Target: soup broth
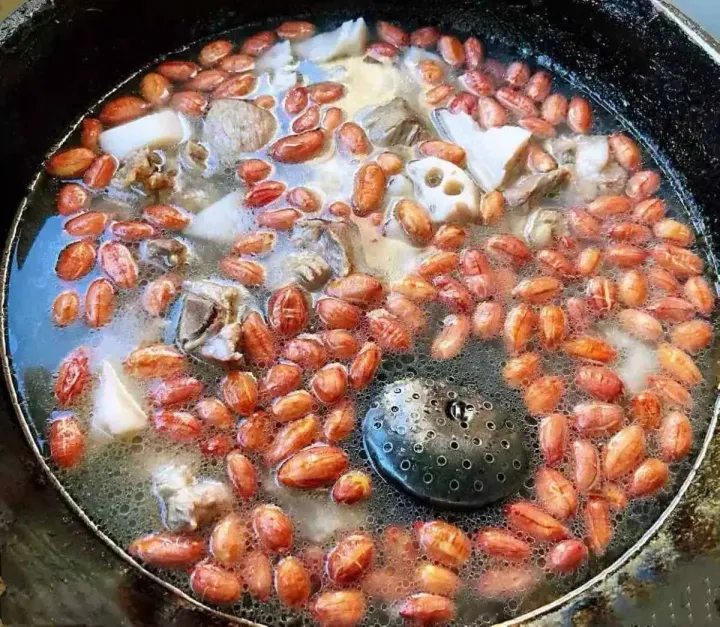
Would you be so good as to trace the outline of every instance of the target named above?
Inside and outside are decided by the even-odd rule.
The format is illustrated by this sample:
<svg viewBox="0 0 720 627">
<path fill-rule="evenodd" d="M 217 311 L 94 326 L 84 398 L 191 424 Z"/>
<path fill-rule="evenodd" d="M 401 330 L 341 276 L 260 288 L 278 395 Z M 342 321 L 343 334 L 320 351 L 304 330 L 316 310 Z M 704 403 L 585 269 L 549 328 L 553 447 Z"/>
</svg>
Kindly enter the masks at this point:
<svg viewBox="0 0 720 627">
<path fill-rule="evenodd" d="M 582 584 L 611 564 L 653 525 L 686 475 L 711 415 L 715 294 L 696 237 L 677 197 L 633 139 L 567 83 L 502 51 L 428 27 L 409 33 L 384 21 L 370 27 L 361 18 L 322 30 L 304 21 L 257 33 L 234 32 L 154 63 L 93 108 L 47 161 L 23 207 L 7 282 L 8 347 L 24 411 L 72 498 L 109 537 L 168 583 L 231 614 L 271 626 L 294 620 L 323 625 L 427 623 L 491 624 L 537 608 Z"/>
</svg>

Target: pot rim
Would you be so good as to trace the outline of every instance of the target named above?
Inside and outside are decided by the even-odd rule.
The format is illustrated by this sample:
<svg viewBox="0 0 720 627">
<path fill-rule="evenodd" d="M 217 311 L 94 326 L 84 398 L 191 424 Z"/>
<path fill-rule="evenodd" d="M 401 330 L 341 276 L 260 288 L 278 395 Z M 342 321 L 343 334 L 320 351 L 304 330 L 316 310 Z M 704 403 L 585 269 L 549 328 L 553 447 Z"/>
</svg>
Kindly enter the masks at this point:
<svg viewBox="0 0 720 627">
<path fill-rule="evenodd" d="M 0 260 L 0 284 L 4 289 L 0 290 L 0 363 L 15 416 L 34 455 L 44 472 L 70 508 L 89 528 L 101 540 L 124 561 L 155 582 L 192 605 L 218 618 L 253 627 L 267 627 L 262 624 L 214 608 L 197 599 L 150 571 L 111 538 L 87 515 L 58 478 L 40 449 L 37 435 L 31 427 L 31 421 L 24 410 L 15 385 L 8 346 L 7 291 L 13 248 L 27 200 L 27 194 L 18 207 L 10 226 Z M 545 616 L 570 604 L 616 573 L 634 557 L 640 553 L 674 513 L 693 481 L 700 467 L 704 462 L 720 416 L 720 395 L 715 402 L 702 445 L 685 479 L 664 511 L 645 533 L 626 551 L 605 569 L 584 583 L 558 598 L 520 616 L 495 624 L 495 627 L 507 627 L 519 625 Z M 710 56 L 720 70 L 720 41 L 714 38 L 697 23 L 667 0 L 648 0 L 656 11 L 675 24 L 679 32 Z M 45 5 L 45 0 L 26 0 L 0 23 L 0 43 L 8 38 Z M 28 194 L 34 188 L 42 174 L 40 170 L 28 187 Z M 713 263 L 714 274 L 718 275 L 717 263 Z M 181 45 L 180 50 L 194 44 Z M 61 144 L 67 137 L 63 137 L 56 144 Z M 71 132 L 82 118 L 78 119 Z"/>
</svg>

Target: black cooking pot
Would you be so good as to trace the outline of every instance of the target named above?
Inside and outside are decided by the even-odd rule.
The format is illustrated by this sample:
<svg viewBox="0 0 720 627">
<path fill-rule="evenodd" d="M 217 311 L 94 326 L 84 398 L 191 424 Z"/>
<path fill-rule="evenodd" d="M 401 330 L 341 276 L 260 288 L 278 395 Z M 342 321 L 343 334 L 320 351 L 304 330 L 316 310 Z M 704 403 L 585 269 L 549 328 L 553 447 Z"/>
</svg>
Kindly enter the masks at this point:
<svg viewBox="0 0 720 627">
<path fill-rule="evenodd" d="M 464 36 L 474 33 L 490 45 L 500 44 L 565 77 L 604 105 L 645 147 L 659 163 L 704 238 L 715 266 L 718 216 L 714 208 L 720 197 L 720 110 L 716 104 L 720 89 L 720 50 L 664 4 L 639 0 L 532 0 L 527 2 L 499 0 L 441 2 L 437 0 L 422 3 L 398 0 L 387 6 L 369 0 L 338 8 L 338 2 L 302 0 L 290 4 L 274 0 L 242 5 L 221 0 L 183 3 L 165 1 L 107 0 L 96 6 L 80 0 L 56 3 L 45 0 L 30 0 L 0 27 L 0 164 L 6 208 L 2 218 L 4 233 L 10 228 L 15 208 L 20 204 L 40 163 L 73 122 L 124 78 L 158 56 L 227 29 L 243 25 L 260 27 L 266 21 L 292 17 L 336 22 L 362 14 L 370 22 L 379 17 L 400 22 L 408 29 L 431 23 Z"/>
</svg>

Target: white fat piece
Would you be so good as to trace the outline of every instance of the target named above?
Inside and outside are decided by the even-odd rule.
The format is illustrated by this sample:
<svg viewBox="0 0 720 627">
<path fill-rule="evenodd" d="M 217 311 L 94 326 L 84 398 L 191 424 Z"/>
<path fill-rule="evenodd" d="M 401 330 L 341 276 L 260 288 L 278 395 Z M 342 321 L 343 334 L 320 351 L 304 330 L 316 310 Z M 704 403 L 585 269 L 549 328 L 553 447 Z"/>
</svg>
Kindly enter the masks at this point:
<svg viewBox="0 0 720 627">
<path fill-rule="evenodd" d="M 479 206 L 478 189 L 465 171 L 452 163 L 436 157 L 427 157 L 407 163 L 406 171 L 413 184 L 416 197 L 419 203 L 428 209 L 435 224 L 472 222 L 479 219 Z"/>
<path fill-rule="evenodd" d="M 283 41 L 274 45 L 266 52 L 256 59 L 255 68 L 257 72 L 267 74 L 268 85 L 272 91 L 285 91 L 295 86 L 298 78 L 296 70 L 297 64 L 291 45 L 289 41 Z"/>
<path fill-rule="evenodd" d="M 431 52 L 423 48 L 414 46 L 410 46 L 404 54 L 402 61 L 403 65 L 412 73 L 415 79 L 419 81 L 422 78 L 420 73 L 419 66 L 422 61 L 432 61 L 440 66 L 449 77 L 452 69 L 442 58 L 439 54 Z"/>
<path fill-rule="evenodd" d="M 531 133 L 525 129 L 515 126 L 506 126 L 487 129 L 481 129 L 471 116 L 463 112 L 453 113 L 446 109 L 436 109 L 431 116 L 432 120 L 442 137 L 462 147 L 466 152 L 467 168 L 478 185 L 485 191 L 494 190 L 503 184 L 527 146 Z"/>
<path fill-rule="evenodd" d="M 189 487 L 195 483 L 195 477 L 189 466 L 184 464 L 168 463 L 157 466 L 152 473 L 152 478 L 153 488 L 157 496 L 163 500 L 168 498 L 173 495 L 178 491 Z"/>
<path fill-rule="evenodd" d="M 367 508 L 365 504 L 359 503 L 351 507 L 340 505 L 327 498 L 318 499 L 316 495 L 286 488 L 277 484 L 271 474 L 266 474 L 263 478 L 263 487 L 272 498 L 295 522 L 298 536 L 313 543 L 324 543 L 341 533 L 362 527 L 367 524 Z"/>
<path fill-rule="evenodd" d="M 583 177 L 596 177 L 606 167 L 610 159 L 610 150 L 607 136 L 596 135 L 595 136 L 581 137 L 577 139 L 575 157 L 575 169 L 578 176 Z"/>
<path fill-rule="evenodd" d="M 291 46 L 290 41 L 282 41 L 274 45 L 255 60 L 255 69 L 259 72 L 266 72 L 282 70 L 287 68 L 292 65 L 294 61 L 294 57 Z"/>
<path fill-rule="evenodd" d="M 110 154 L 120 161 L 126 156 L 134 151 L 144 147 L 157 148 L 164 148 L 177 145 L 189 139 L 191 132 L 190 126 L 182 115 L 174 111 L 167 109 L 140 118 L 102 132 L 99 138 L 100 146 L 103 152 Z"/>
<path fill-rule="evenodd" d="M 387 64 L 368 63 L 361 57 L 354 57 L 343 61 L 341 65 L 333 65 L 326 67 L 330 79 L 341 81 L 345 87 L 345 95 L 334 105 L 343 109 L 348 119 L 354 118 L 358 113 L 371 106 L 390 101 L 400 93 L 405 91 L 402 74 L 395 66 Z"/>
<path fill-rule="evenodd" d="M 231 243 L 240 232 L 256 229 L 251 212 L 242 212 L 240 209 L 244 195 L 239 191 L 234 191 L 205 208 L 195 215 L 190 225 L 185 229 L 184 234 L 191 237 L 223 244 Z"/>
<path fill-rule="evenodd" d="M 417 113 L 421 115 L 426 121 L 430 121 L 434 107 L 427 102 L 424 95 L 432 86 L 425 85 L 420 67 L 422 61 L 432 61 L 441 67 L 444 73 L 446 84 L 456 85 L 458 81 L 454 77 L 453 68 L 444 61 L 440 55 L 422 48 L 411 46 L 403 53 L 401 65 L 403 77 L 413 87 L 407 91 L 403 95 Z M 418 85 L 425 86 L 420 92 L 415 91 Z"/>
<path fill-rule="evenodd" d="M 278 92 L 286 91 L 297 85 L 298 75 L 296 71 L 292 69 L 282 69 L 274 72 L 272 76 L 268 81 L 268 84 L 271 90 Z"/>
<path fill-rule="evenodd" d="M 364 257 L 369 271 L 382 276 L 389 281 L 398 280 L 405 276 L 414 266 L 419 250 L 409 242 L 399 225 L 395 222 L 396 229 L 386 226 L 382 232 L 368 220 L 356 218 L 354 215 L 349 218 L 357 225 Z M 321 188 L 329 198 L 349 196 L 352 188 L 353 166 L 342 164 L 337 160 L 324 164 L 323 171 L 325 178 L 321 181 L 314 180 L 313 184 Z M 400 198 L 413 198 L 413 184 L 405 175 L 399 174 L 390 178 L 386 193 L 388 216 L 392 216 L 392 208 Z"/>
<path fill-rule="evenodd" d="M 309 172 L 308 186 L 323 193 L 326 199 L 331 201 L 337 198 L 348 198 L 352 192 L 353 180 L 356 168 L 355 164 L 343 159 L 339 154 L 335 153 L 324 160 L 319 160 Z"/>
<path fill-rule="evenodd" d="M 656 354 L 655 346 L 636 338 L 615 326 L 607 324 L 600 327 L 607 341 L 618 351 L 617 361 L 613 365 L 613 369 L 623 382 L 628 392 L 634 394 L 641 392 L 647 388 L 647 377 L 656 373 L 661 369 Z"/>
<path fill-rule="evenodd" d="M 564 198 L 571 204 L 580 204 L 591 201 L 600 195 L 622 193 L 628 177 L 627 172 L 616 162 L 612 160 L 607 136 L 600 135 L 596 136 L 580 136 L 575 141 L 575 147 L 574 174 L 571 191 L 580 199 Z"/>
<path fill-rule="evenodd" d="M 541 208 L 534 211 L 528 216 L 524 226 L 522 235 L 529 245 L 534 248 L 544 248 L 549 246 L 559 237 L 567 234 L 567 230 L 564 216 L 561 212 L 551 209 Z"/>
<path fill-rule="evenodd" d="M 393 225 L 386 225 L 381 233 L 369 220 L 353 219 L 359 228 L 365 258 L 371 272 L 381 276 L 388 282 L 399 280 L 408 274 L 415 267 L 417 258 L 422 250 L 410 244 L 396 220 Z"/>
<path fill-rule="evenodd" d="M 364 52 L 368 37 L 368 31 L 367 26 L 363 18 L 347 21 L 338 28 L 332 31 L 316 35 L 309 39 L 293 44 L 293 49 L 296 55 L 300 58 L 318 62 L 325 62 L 342 57 L 360 55 Z"/>
<path fill-rule="evenodd" d="M 91 423 L 93 433 L 101 440 L 116 437 L 129 437 L 136 434 L 146 428 L 148 421 L 147 415 L 109 361 L 103 360 L 100 366 L 99 384 L 96 390 L 95 395 Z"/>
<path fill-rule="evenodd" d="M 145 315 L 140 302 L 130 302 L 124 312 L 118 312 L 109 325 L 105 327 L 103 333 L 97 337 L 97 342 L 93 351 L 91 360 L 93 372 L 98 372 L 102 371 L 102 363 L 105 359 L 116 366 L 134 349 L 140 345 L 161 342 L 165 331 L 165 323 L 162 319 Z M 123 378 L 122 369 L 118 367 L 115 371 L 121 373 L 117 376 L 127 384 Z"/>
</svg>

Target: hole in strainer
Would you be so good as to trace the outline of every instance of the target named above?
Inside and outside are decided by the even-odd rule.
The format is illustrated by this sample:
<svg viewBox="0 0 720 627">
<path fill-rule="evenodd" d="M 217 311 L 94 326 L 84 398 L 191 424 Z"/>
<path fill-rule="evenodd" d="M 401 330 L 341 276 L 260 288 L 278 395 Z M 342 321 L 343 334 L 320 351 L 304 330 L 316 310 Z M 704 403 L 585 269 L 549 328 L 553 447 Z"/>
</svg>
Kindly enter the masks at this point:
<svg viewBox="0 0 720 627">
<path fill-rule="evenodd" d="M 457 491 L 459 488 L 459 483 L 457 480 L 453 479 L 454 480 L 451 480 L 449 484 L 450 490 L 455 491 Z"/>
</svg>

